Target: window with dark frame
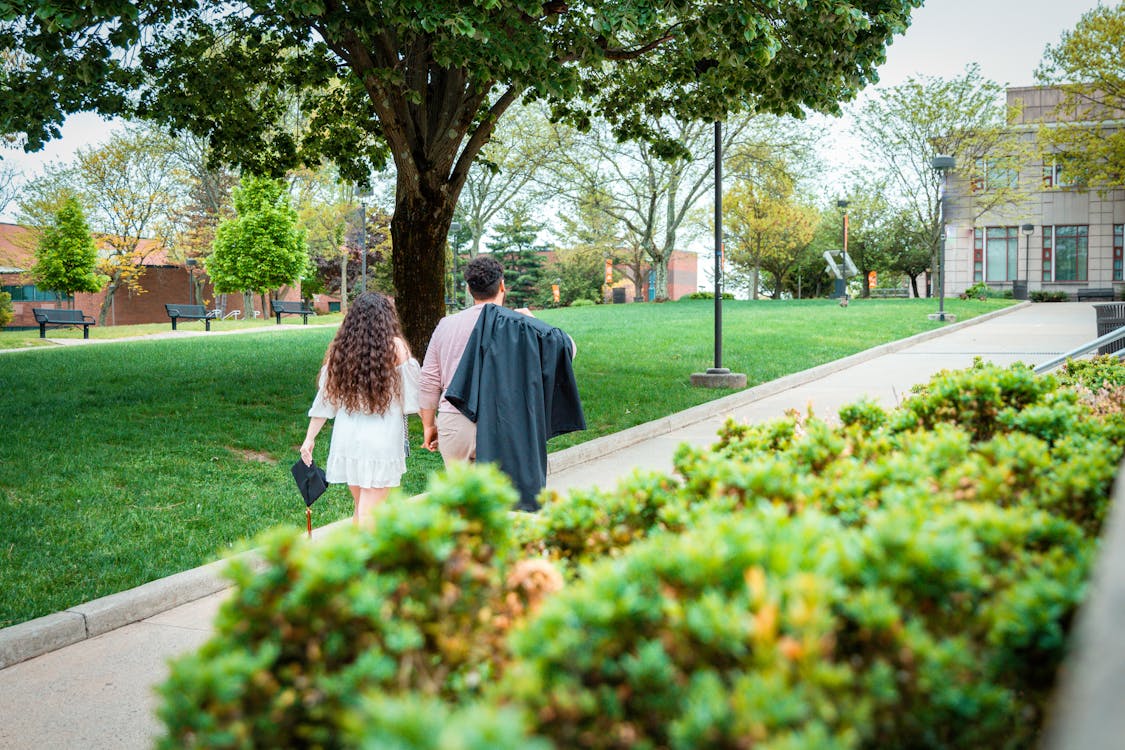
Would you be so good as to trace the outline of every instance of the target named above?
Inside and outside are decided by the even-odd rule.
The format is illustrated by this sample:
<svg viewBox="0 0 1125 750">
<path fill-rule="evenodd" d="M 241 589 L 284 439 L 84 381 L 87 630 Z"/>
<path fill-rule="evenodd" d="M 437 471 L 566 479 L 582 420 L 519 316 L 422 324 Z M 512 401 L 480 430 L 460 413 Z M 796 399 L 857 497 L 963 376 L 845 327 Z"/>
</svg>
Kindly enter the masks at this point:
<svg viewBox="0 0 1125 750">
<path fill-rule="evenodd" d="M 1044 281 L 1088 281 L 1088 225 L 1056 225 L 1052 227 L 1044 227 Z M 1048 255 L 1053 255 L 1053 263 L 1048 265 Z"/>
</svg>

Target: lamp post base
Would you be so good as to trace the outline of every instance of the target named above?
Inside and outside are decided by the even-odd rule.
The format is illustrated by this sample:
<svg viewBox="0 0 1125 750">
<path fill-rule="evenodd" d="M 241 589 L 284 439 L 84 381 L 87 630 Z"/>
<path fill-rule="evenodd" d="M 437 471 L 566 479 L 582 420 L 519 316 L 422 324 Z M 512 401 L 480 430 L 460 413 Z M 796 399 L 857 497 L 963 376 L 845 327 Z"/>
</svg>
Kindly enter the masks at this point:
<svg viewBox="0 0 1125 750">
<path fill-rule="evenodd" d="M 691 386 L 714 388 L 722 388 L 741 389 L 747 386 L 747 375 L 739 373 L 732 373 L 728 368 L 710 368 L 704 373 L 692 373 L 690 377 Z"/>
<path fill-rule="evenodd" d="M 946 322 L 956 322 L 956 315 L 946 312 L 944 313 L 932 313 L 928 315 L 928 320 L 938 320 Z"/>
</svg>

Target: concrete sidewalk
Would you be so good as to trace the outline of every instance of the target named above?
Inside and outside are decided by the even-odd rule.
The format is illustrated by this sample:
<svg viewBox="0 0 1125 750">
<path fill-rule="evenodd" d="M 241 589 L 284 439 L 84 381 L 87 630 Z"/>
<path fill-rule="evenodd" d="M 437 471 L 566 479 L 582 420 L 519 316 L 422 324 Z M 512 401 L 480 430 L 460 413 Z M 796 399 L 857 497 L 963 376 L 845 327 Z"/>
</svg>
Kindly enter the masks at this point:
<svg viewBox="0 0 1125 750">
<path fill-rule="evenodd" d="M 162 729 L 154 714 L 158 701 L 153 689 L 167 677 L 167 659 L 198 647 L 209 637 L 213 616 L 226 593 L 217 572 L 221 564 L 214 564 L 0 631 L 0 664 L 12 664 L 0 671 L 0 704 L 5 718 L 0 723 L 0 748 L 147 748 Z M 1094 309 L 1090 303 L 1025 304 L 888 344 L 816 368 L 755 387 L 662 419 L 550 455 L 548 487 L 559 490 L 594 486 L 611 487 L 635 469 L 670 471 L 672 453 L 683 442 L 709 446 L 728 416 L 740 421 L 758 421 L 781 416 L 791 408 L 833 419 L 839 408 L 866 395 L 890 407 L 905 398 L 913 385 L 927 381 L 937 370 L 967 368 L 976 356 L 1003 365 L 1018 361 L 1036 365 L 1097 338 Z"/>
</svg>

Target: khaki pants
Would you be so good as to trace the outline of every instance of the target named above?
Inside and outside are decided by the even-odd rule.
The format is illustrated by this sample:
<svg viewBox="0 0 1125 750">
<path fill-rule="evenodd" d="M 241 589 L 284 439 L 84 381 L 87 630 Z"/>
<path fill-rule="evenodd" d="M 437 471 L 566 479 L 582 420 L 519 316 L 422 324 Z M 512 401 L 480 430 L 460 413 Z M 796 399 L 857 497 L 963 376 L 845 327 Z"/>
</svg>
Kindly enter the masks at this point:
<svg viewBox="0 0 1125 750">
<path fill-rule="evenodd" d="M 442 412 L 438 411 L 435 421 L 438 434 L 438 446 L 444 462 L 447 466 L 454 462 L 476 461 L 476 424 L 459 412 Z"/>
</svg>

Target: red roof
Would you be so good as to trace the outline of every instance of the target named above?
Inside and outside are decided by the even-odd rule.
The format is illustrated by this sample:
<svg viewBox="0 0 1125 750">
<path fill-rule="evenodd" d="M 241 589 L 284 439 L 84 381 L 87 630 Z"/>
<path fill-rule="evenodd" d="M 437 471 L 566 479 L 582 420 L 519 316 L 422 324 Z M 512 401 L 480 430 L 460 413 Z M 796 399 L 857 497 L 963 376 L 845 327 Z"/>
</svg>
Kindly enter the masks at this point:
<svg viewBox="0 0 1125 750">
<path fill-rule="evenodd" d="M 28 271 L 35 264 L 35 256 L 34 252 L 38 237 L 37 232 L 32 228 L 10 223 L 0 223 L 0 268 Z M 146 266 L 178 266 L 182 263 L 169 261 L 166 250 L 159 245 L 158 241 L 146 238 L 139 241 L 142 249 L 150 251 L 141 262 Z M 105 240 L 101 239 L 99 245 L 104 246 Z"/>
</svg>

